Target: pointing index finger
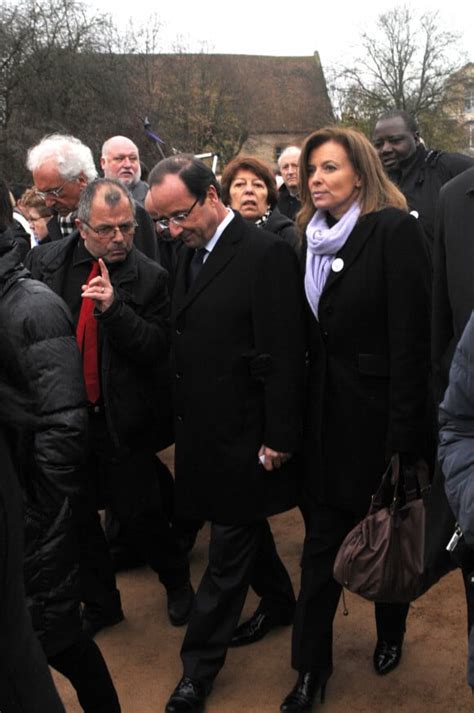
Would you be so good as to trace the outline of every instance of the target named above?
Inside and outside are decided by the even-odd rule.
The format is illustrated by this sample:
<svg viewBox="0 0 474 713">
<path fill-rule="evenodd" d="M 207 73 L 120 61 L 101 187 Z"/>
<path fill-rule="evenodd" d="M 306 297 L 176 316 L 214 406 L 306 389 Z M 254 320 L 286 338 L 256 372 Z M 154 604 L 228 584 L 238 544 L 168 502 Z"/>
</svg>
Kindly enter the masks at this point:
<svg viewBox="0 0 474 713">
<path fill-rule="evenodd" d="M 98 258 L 99 268 L 100 268 L 101 276 L 106 279 L 109 280 L 109 275 L 108 270 L 102 258 Z"/>
</svg>

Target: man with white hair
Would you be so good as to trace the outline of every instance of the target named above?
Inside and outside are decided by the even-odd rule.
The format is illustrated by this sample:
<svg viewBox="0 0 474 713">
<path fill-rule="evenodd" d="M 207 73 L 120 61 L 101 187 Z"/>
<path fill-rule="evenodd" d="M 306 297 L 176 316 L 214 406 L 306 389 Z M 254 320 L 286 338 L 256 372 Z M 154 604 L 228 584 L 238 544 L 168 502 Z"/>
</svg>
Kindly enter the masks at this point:
<svg viewBox="0 0 474 713">
<path fill-rule="evenodd" d="M 279 191 L 278 207 L 281 212 L 292 220 L 294 220 L 297 212 L 300 208 L 300 203 L 298 194 L 299 186 L 299 161 L 301 150 L 295 146 L 288 146 L 281 154 L 278 160 L 278 164 L 283 181 Z"/>
<path fill-rule="evenodd" d="M 75 229 L 75 219 L 81 193 L 87 185 L 98 176 L 91 150 L 77 138 L 71 135 L 53 134 L 43 138 L 40 143 L 29 149 L 27 159 L 27 167 L 32 173 L 34 182 L 40 196 L 55 214 L 48 224 L 48 235 L 41 243 L 47 243 L 69 236 Z M 143 207 L 136 203 L 136 216 L 137 226 L 134 239 L 135 246 L 151 259 L 158 261 L 157 241 L 153 224 Z"/>
<path fill-rule="evenodd" d="M 57 214 L 57 219 L 51 221 L 48 226 L 49 238 L 44 242 L 49 242 L 70 235 L 75 227 L 75 214 L 79 201 L 80 194 L 87 184 L 96 178 L 97 174 L 91 150 L 78 139 L 72 136 L 57 134 L 53 134 L 46 137 L 38 144 L 29 150 L 27 160 L 27 167 L 32 172 L 35 185 L 41 198 L 43 198 L 47 207 L 52 209 Z"/>
<path fill-rule="evenodd" d="M 110 138 L 103 143 L 100 162 L 105 178 L 118 180 L 127 186 L 135 201 L 143 205 L 148 189 L 148 184 L 141 180 L 141 167 L 138 147 L 127 137 L 118 135 Z"/>
</svg>

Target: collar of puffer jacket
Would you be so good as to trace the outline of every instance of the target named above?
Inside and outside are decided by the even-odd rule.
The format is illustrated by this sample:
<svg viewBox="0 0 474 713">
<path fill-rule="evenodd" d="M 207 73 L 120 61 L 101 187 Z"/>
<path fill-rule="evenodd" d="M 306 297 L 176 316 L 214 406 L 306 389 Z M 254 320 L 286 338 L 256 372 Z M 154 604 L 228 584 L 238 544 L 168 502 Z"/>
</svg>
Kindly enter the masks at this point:
<svg viewBox="0 0 474 713">
<path fill-rule="evenodd" d="M 0 234 L 0 295 L 2 295 L 8 290 L 12 283 L 22 278 L 30 276 L 30 274 L 23 265 L 20 258 L 21 252 L 14 240 L 11 230 L 7 228 L 8 229 Z"/>
</svg>

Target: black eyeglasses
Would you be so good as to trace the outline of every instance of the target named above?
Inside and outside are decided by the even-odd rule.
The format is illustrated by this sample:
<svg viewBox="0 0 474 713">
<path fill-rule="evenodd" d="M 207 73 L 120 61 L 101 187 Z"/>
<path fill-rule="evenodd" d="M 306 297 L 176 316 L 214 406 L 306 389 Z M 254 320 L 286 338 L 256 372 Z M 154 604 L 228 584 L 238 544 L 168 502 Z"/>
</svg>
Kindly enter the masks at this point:
<svg viewBox="0 0 474 713">
<path fill-rule="evenodd" d="M 108 225 L 100 226 L 96 228 L 85 221 L 83 219 L 81 222 L 102 238 L 107 239 L 113 239 L 117 230 L 124 236 L 127 237 L 134 233 L 135 229 L 138 225 L 136 221 L 128 222 L 118 225 Z"/>
<path fill-rule="evenodd" d="M 185 222 L 198 202 L 200 198 L 196 198 L 195 202 L 192 205 L 188 210 L 169 218 L 160 218 L 155 221 L 163 230 L 169 229 L 170 222 L 174 225 L 179 226 L 184 222 Z"/>
</svg>

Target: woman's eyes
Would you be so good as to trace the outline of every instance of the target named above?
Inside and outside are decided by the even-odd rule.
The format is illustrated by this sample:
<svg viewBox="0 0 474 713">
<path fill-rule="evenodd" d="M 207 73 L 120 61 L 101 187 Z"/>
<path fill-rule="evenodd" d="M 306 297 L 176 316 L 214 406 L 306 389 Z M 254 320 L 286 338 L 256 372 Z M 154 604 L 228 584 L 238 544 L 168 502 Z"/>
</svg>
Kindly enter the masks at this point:
<svg viewBox="0 0 474 713">
<path fill-rule="evenodd" d="M 246 183 L 242 182 L 237 182 L 233 184 L 233 188 L 237 189 L 241 189 L 246 187 L 247 185 Z M 250 187 L 261 189 L 265 188 L 265 184 L 258 182 L 253 182 Z"/>
<path fill-rule="evenodd" d="M 333 164 L 325 164 L 321 166 L 320 166 L 318 170 L 331 172 L 337 170 L 337 166 Z M 308 176 L 312 176 L 316 171 L 318 167 L 312 166 L 308 166 L 307 171 Z"/>
</svg>

